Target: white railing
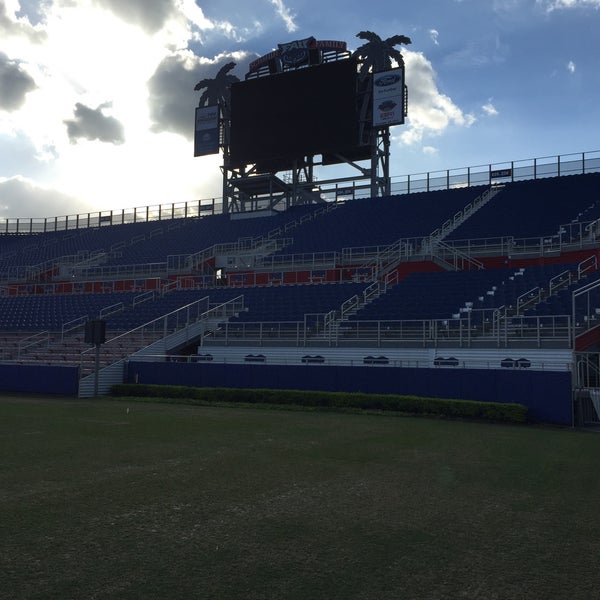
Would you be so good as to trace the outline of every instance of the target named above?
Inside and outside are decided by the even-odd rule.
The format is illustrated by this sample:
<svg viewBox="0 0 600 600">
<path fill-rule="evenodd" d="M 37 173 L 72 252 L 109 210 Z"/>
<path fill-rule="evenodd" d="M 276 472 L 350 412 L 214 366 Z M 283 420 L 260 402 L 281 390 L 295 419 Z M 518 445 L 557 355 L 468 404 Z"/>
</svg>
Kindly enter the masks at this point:
<svg viewBox="0 0 600 600">
<path fill-rule="evenodd" d="M 261 257 L 256 260 L 254 267 L 263 271 L 268 270 L 272 271 L 287 270 L 309 270 L 318 269 L 335 268 L 339 262 L 339 253 L 332 251 L 327 252 L 304 253 L 292 254 L 285 254 Z"/>
<path fill-rule="evenodd" d="M 576 326 L 573 334 L 580 335 L 597 324 L 598 313 L 597 312 L 600 308 L 600 279 L 589 283 L 574 291 L 571 298 L 572 306 L 572 316 L 573 322 Z M 577 320 L 577 314 L 583 314 L 583 320 Z"/>
<path fill-rule="evenodd" d="M 225 323 L 204 342 L 208 345 L 231 345 L 250 343 L 267 346 L 284 343 L 290 345 L 308 346 L 322 344 L 334 346 L 354 346 L 359 345 L 379 347 L 401 344 L 419 347 L 470 347 L 479 345 L 483 347 L 557 347 L 570 348 L 572 341 L 571 316 L 565 315 L 534 317 L 516 316 L 499 319 L 494 317 L 493 310 L 470 311 L 460 319 L 390 320 L 347 321 L 337 322 L 335 327 L 321 328 L 312 323 L 309 327 L 304 321 L 270 322 L 245 322 Z M 322 322 L 326 324 L 328 315 L 323 314 Z"/>
<path fill-rule="evenodd" d="M 414 237 L 413 239 L 401 239 L 386 247 L 373 256 L 368 261 L 361 264 L 358 268 L 363 269 L 368 268 L 373 269 L 374 279 L 385 275 L 397 266 L 401 262 L 408 260 L 415 255 L 418 242 Z M 353 257 L 359 254 L 353 254 L 351 249 L 346 248 L 346 257 Z"/>
<path fill-rule="evenodd" d="M 589 257 L 583 261 L 578 265 L 578 279 L 589 273 L 595 272 L 598 268 L 597 257 L 594 255 Z"/>
<path fill-rule="evenodd" d="M 100 310 L 98 315 L 100 319 L 102 319 L 114 314 L 116 314 L 125 310 L 125 305 L 122 301 L 114 304 L 104 307 Z"/>
<path fill-rule="evenodd" d="M 77 318 L 64 323 L 61 328 L 61 341 L 64 341 L 67 335 L 72 333 L 78 330 L 83 330 L 87 321 L 89 320 L 89 316 L 87 314 L 81 316 Z"/>
<path fill-rule="evenodd" d="M 132 306 L 135 310 L 135 307 L 143 303 L 154 300 L 155 296 L 155 290 L 151 290 L 140 294 L 133 299 Z"/>
<path fill-rule="evenodd" d="M 457 247 L 448 244 L 440 239 L 435 239 L 428 245 L 431 249 L 431 256 L 454 270 L 464 270 L 473 269 L 480 270 L 484 269 L 483 263 L 468 254 Z"/>
<path fill-rule="evenodd" d="M 568 270 L 566 270 L 550 279 L 548 291 L 550 296 L 558 293 L 561 289 L 566 288 L 570 285 L 574 278 L 573 274 Z M 582 276 L 580 274 L 577 280 Z"/>
<path fill-rule="evenodd" d="M 523 256 L 541 256 L 554 255 L 564 252 L 589 248 L 597 246 L 597 241 L 583 237 L 579 238 L 570 238 L 560 235 L 552 236 L 545 236 L 522 238 L 516 238 L 512 236 L 450 240 L 444 241 L 447 245 L 456 248 L 473 257 L 480 256 L 510 256 L 514 257 Z"/>
<path fill-rule="evenodd" d="M 88 374 L 91 368 L 97 351 L 102 365 L 110 364 L 143 348 L 159 340 L 199 322 L 222 318 L 226 319 L 244 310 L 244 297 L 240 295 L 230 301 L 210 307 L 208 295 L 126 332 L 117 335 L 109 340 L 98 349 L 91 348 L 81 353 L 82 376 Z"/>
<path fill-rule="evenodd" d="M 18 345 L 18 357 L 20 358 L 22 353 L 26 350 L 35 346 L 44 345 L 48 346 L 50 342 L 50 332 L 46 330 L 19 340 Z"/>
<path fill-rule="evenodd" d="M 517 299 L 516 306 L 516 314 L 519 315 L 523 313 L 528 307 L 537 305 L 539 303 L 544 299 L 542 287 L 537 286 L 520 295 Z"/>
<path fill-rule="evenodd" d="M 487 189 L 471 202 L 466 205 L 463 209 L 455 214 L 453 218 L 448 220 L 439 228 L 430 234 L 429 238 L 432 240 L 442 239 L 448 235 L 475 213 L 486 204 L 503 189 L 504 185 L 497 185 Z"/>
<path fill-rule="evenodd" d="M 391 178 L 391 194 L 404 194 L 494 184 L 600 171 L 600 150 L 580 153 L 536 158 L 414 174 L 395 176 Z M 194 218 L 221 213 L 223 208 L 222 200 L 213 198 L 193 201 L 130 208 L 112 211 L 103 211 L 64 216 L 39 218 L 10 218 L 0 219 L 0 233 L 35 233 L 73 230 L 123 224 L 185 218 Z M 371 185 L 356 185 L 357 181 L 334 181 L 320 186 L 320 196 L 330 205 L 340 198 L 339 189 L 352 190 L 346 197 L 371 197 Z"/>
<path fill-rule="evenodd" d="M 73 279 L 77 281 L 101 280 L 130 278 L 135 279 L 156 276 L 156 274 L 166 274 L 167 270 L 167 262 L 157 262 L 155 263 L 147 263 L 99 266 L 75 267 L 71 269 Z"/>
<path fill-rule="evenodd" d="M 12 218 L 0 219 L 0 233 L 38 233 L 84 229 L 115 225 L 167 220 L 182 218 L 195 218 L 207 215 L 218 214 L 222 212 L 221 202 L 214 199 L 204 199 L 191 201 L 129 208 L 118 210 L 110 210 L 63 216 L 39 218 Z"/>
</svg>

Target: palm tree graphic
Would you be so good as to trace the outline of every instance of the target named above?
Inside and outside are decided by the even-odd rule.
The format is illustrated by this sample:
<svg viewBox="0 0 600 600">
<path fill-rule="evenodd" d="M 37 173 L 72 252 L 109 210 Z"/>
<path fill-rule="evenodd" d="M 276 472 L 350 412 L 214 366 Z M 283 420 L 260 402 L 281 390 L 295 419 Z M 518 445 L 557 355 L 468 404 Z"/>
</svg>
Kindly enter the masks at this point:
<svg viewBox="0 0 600 600">
<path fill-rule="evenodd" d="M 362 45 L 353 53 L 353 57 L 357 58 L 360 64 L 360 73 L 361 79 L 365 79 L 370 73 L 392 69 L 392 60 L 395 60 L 401 67 L 404 63 L 403 58 L 400 51 L 393 47 L 400 44 L 407 45 L 411 43 L 411 39 L 403 35 L 395 35 L 383 40 L 376 33 L 369 31 L 361 31 L 355 36 L 368 41 Z"/>
<path fill-rule="evenodd" d="M 198 106 L 220 105 L 222 111 L 226 118 L 229 112 L 230 98 L 230 86 L 234 83 L 240 81 L 238 77 L 228 74 L 237 64 L 234 62 L 229 62 L 220 69 L 214 79 L 207 78 L 200 81 L 195 85 L 194 90 L 198 91 L 204 89 L 200 97 Z"/>
</svg>

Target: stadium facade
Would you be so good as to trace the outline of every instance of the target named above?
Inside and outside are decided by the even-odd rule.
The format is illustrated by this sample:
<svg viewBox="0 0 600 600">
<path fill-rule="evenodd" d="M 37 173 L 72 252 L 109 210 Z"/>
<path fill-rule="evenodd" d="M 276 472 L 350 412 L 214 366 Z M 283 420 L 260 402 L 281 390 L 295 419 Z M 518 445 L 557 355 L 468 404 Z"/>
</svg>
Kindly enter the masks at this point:
<svg viewBox="0 0 600 600">
<path fill-rule="evenodd" d="M 594 152 L 391 179 L 391 195 L 370 197 L 371 187 L 360 182 L 331 182 L 318 190 L 319 201 L 276 207 L 271 192 L 255 197 L 251 209 L 224 212 L 215 200 L 50 218 L 0 220 L 0 386 L 3 391 L 39 392 L 86 396 L 106 392 L 115 382 L 172 383 L 206 386 L 296 388 L 396 393 L 524 403 L 534 419 L 564 424 L 598 424 L 600 314 L 599 226 L 600 152 Z M 84 341 L 89 320 L 105 321 L 107 342 L 95 347 Z"/>
</svg>

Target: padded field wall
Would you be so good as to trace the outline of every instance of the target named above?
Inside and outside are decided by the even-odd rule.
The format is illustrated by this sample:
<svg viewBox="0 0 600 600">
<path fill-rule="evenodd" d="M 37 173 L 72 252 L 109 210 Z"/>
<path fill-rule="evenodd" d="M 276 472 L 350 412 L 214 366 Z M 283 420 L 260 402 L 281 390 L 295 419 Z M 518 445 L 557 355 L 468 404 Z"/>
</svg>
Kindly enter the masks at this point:
<svg viewBox="0 0 600 600">
<path fill-rule="evenodd" d="M 160 384 L 206 387 L 295 389 L 399 394 L 496 402 L 516 402 L 528 406 L 532 420 L 568 425 L 572 424 L 572 385 L 570 372 L 528 371 L 505 371 L 497 369 L 441 369 L 339 366 L 312 366 L 165 363 L 131 361 L 128 366 L 127 381 L 131 383 Z"/>
<path fill-rule="evenodd" d="M 78 392 L 79 376 L 79 368 L 75 366 L 24 365 L 0 364 L 0 392 L 35 393 L 76 396 Z"/>
<path fill-rule="evenodd" d="M 570 372 L 528 371 L 505 371 L 497 369 L 441 369 L 339 366 L 316 366 L 168 363 L 130 361 L 127 371 L 127 381 L 151 384 L 180 385 L 202 387 L 220 387 L 294 389 L 400 394 L 496 402 L 517 402 L 527 406 L 532 420 L 567 425 L 572 425 L 572 385 Z M 65 366 L 0 365 L 0 392 L 35 393 L 78 396 L 78 368 Z"/>
</svg>

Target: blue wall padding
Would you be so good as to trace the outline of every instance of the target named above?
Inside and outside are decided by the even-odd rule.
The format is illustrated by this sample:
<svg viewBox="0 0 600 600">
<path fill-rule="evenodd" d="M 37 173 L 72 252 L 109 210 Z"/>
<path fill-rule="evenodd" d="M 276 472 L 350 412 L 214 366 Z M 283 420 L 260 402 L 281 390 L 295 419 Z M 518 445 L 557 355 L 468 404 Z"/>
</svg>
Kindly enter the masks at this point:
<svg viewBox="0 0 600 600">
<path fill-rule="evenodd" d="M 528 407 L 530 416 L 533 420 L 571 425 L 572 418 L 571 374 L 567 372 L 485 369 L 411 368 L 339 366 L 212 364 L 129 362 L 127 381 L 131 383 L 178 385 L 204 387 L 295 389 L 399 394 L 496 402 L 517 402 Z"/>
<path fill-rule="evenodd" d="M 78 395 L 79 368 L 75 366 L 24 365 L 0 365 L 0 391 L 7 392 L 38 393 L 74 396 Z"/>
</svg>

